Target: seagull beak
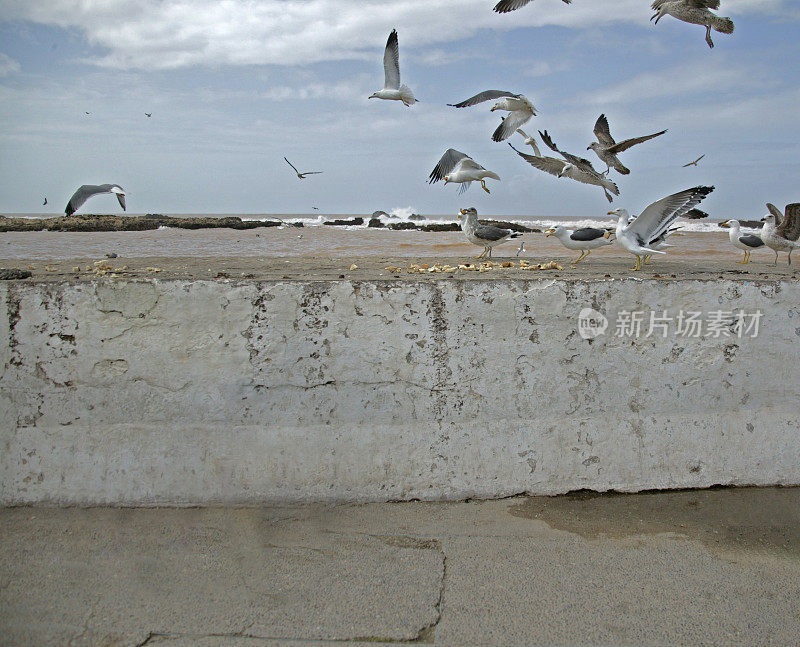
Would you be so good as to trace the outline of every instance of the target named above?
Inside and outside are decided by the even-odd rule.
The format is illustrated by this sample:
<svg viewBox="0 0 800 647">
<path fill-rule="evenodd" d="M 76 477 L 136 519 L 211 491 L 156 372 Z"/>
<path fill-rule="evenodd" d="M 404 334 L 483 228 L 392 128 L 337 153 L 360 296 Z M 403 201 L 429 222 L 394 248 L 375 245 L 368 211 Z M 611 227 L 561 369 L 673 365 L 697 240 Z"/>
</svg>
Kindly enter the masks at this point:
<svg viewBox="0 0 800 647">
<path fill-rule="evenodd" d="M 606 231 L 604 234 L 604 236 L 606 239 L 610 239 L 611 235 L 611 233 L 610 231 Z"/>
<path fill-rule="evenodd" d="M 617 214 L 613 211 L 609 211 L 608 213 L 607 211 L 607 215 L 615 215 Z"/>
<path fill-rule="evenodd" d="M 719 224 L 720 227 L 725 227 L 729 225 L 729 221 L 724 221 Z"/>
<path fill-rule="evenodd" d="M 546 230 L 545 231 L 546 237 L 553 235 L 554 231 L 554 229 L 550 228 Z"/>
</svg>

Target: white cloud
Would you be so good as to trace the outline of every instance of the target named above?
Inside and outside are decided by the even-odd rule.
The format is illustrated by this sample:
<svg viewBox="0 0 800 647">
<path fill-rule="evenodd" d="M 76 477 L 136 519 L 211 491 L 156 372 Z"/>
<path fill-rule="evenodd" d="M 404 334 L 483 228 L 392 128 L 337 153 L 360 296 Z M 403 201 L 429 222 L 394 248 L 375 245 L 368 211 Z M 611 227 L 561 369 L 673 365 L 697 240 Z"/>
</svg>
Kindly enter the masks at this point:
<svg viewBox="0 0 800 647">
<path fill-rule="evenodd" d="M 0 77 L 4 77 L 9 75 L 20 71 L 20 65 L 17 61 L 2 53 L 0 53 Z"/>
<path fill-rule="evenodd" d="M 498 15 L 491 11 L 493 0 L 367 0 L 358 2 L 341 0 L 63 0 L 36 1 L 6 0 L 0 10 L 0 18 L 21 19 L 82 31 L 89 43 L 107 52 L 92 63 L 115 68 L 168 69 L 196 65 L 211 66 L 249 64 L 293 65 L 324 61 L 371 58 L 382 49 L 386 35 L 394 26 L 400 31 L 401 57 L 404 49 L 446 43 L 471 36 L 483 28 L 503 30 L 529 26 L 557 25 L 575 28 L 593 27 L 623 22 L 647 25 L 651 13 L 644 0 L 586 0 L 568 7 L 555 0 L 541 0 L 510 15 Z M 731 6 L 737 13 L 750 12 L 774 13 L 783 9 L 787 0 L 741 0 Z"/>
</svg>

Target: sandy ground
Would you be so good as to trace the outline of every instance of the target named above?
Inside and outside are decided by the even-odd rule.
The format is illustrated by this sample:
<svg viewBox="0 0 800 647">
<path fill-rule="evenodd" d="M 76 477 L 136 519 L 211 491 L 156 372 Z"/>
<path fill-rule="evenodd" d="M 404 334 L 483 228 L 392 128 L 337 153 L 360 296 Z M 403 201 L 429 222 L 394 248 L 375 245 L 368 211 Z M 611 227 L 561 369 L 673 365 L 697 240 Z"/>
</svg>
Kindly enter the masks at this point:
<svg viewBox="0 0 800 647">
<path fill-rule="evenodd" d="M 0 641 L 4 645 L 156 645 L 188 647 L 363 644 L 412 642 L 443 645 L 791 645 L 800 637 L 800 488 L 740 488 L 624 495 L 576 493 L 571 495 L 453 503 L 393 503 L 361 505 L 183 509 L 75 509 L 17 508 L 0 510 Z"/>
<path fill-rule="evenodd" d="M 474 257 L 378 257 L 374 256 L 265 258 L 255 257 L 157 257 L 108 259 L 80 258 L 47 262 L 39 260 L 0 259 L 0 267 L 29 269 L 33 276 L 27 281 L 81 281 L 112 277 L 131 278 L 245 280 L 448 280 L 477 279 L 486 280 L 511 277 L 524 279 L 559 278 L 586 280 L 607 280 L 611 278 L 657 279 L 666 281 L 692 279 L 706 280 L 725 279 L 769 282 L 800 277 L 800 257 L 797 264 L 789 267 L 783 257 L 777 267 L 762 261 L 741 265 L 732 260 L 707 260 L 672 258 L 659 258 L 639 272 L 631 272 L 631 258 L 594 256 L 576 265 L 569 264 L 574 257 L 561 254 L 529 259 L 531 264 L 557 262 L 563 269 L 537 270 L 520 270 L 518 258 L 497 256 L 492 260 L 513 262 L 515 266 L 507 268 L 498 267 L 486 272 L 459 270 L 456 274 L 407 272 L 411 265 L 478 264 Z M 388 270 L 389 267 L 402 268 L 400 272 Z"/>
</svg>

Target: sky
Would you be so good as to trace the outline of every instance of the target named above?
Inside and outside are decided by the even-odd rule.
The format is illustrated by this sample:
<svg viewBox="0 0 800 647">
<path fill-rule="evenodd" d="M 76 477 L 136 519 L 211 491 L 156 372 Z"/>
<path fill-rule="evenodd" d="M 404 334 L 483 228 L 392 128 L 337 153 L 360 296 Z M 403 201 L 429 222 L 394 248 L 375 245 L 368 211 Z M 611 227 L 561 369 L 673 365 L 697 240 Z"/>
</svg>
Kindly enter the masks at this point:
<svg viewBox="0 0 800 647">
<path fill-rule="evenodd" d="M 311 213 L 359 213 L 406 208 L 422 214 L 455 214 L 460 207 L 476 206 L 481 214 L 594 217 L 620 206 L 634 213 L 665 195 L 703 183 L 717 189 L 701 206 L 716 218 L 761 218 L 767 201 L 782 205 L 800 200 L 800 0 L 723 0 L 719 14 L 731 17 L 737 26 L 732 36 L 713 32 L 714 50 L 704 42 L 704 28 L 665 17 L 654 27 L 649 0 L 536 0 L 512 14 L 494 14 L 492 0 L 3 0 L 0 4 L 0 213 L 59 213 L 80 184 L 118 183 L 126 190 L 129 213 Z M 500 118 L 488 102 L 465 110 L 447 107 L 488 88 L 524 93 L 540 111 L 525 130 L 547 130 L 560 148 L 590 159 L 598 170 L 606 168 L 587 147 L 595 120 L 604 112 L 617 141 L 668 129 L 668 133 L 620 155 L 631 175 L 611 174 L 622 194 L 609 206 L 600 188 L 546 175 L 523 162 L 506 144 L 490 141 Z M 447 147 L 465 152 L 503 179 L 489 182 L 491 196 L 475 184 L 461 197 L 454 185 L 428 184 L 427 177 Z M 402 81 L 411 87 L 421 102 L 408 109 L 399 102 L 367 99 L 383 85 L 382 56 L 388 33 L 398 29 Z M 95 197 L 82 211 L 118 213 L 114 196 Z M 302 170 L 325 171 L 300 181 L 283 160 L 284 155 Z M 681 166 L 705 153 L 697 168 Z M 520 136 L 509 141 L 524 149 Z"/>
</svg>

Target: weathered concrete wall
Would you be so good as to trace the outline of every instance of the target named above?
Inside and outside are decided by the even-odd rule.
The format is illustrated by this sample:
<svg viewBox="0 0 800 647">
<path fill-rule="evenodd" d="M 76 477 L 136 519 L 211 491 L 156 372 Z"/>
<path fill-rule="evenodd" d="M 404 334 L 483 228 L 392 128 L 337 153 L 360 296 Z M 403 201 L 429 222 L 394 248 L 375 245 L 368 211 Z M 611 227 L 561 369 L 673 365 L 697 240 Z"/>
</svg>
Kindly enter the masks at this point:
<svg viewBox="0 0 800 647">
<path fill-rule="evenodd" d="M 0 286 L 0 425 L 2 503 L 109 504 L 242 503 L 268 501 L 423 499 L 502 496 L 520 492 L 555 494 L 579 488 L 632 490 L 734 484 L 800 484 L 800 283 L 671 281 L 459 280 L 434 281 L 317 282 L 111 281 L 76 283 L 7 284 Z M 615 337 L 612 330 L 590 342 L 576 334 L 576 315 L 588 305 L 612 314 L 626 310 L 762 310 L 758 338 Z"/>
</svg>

